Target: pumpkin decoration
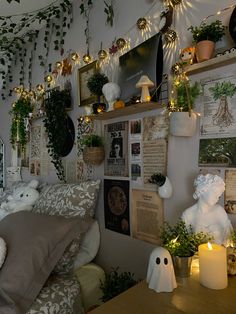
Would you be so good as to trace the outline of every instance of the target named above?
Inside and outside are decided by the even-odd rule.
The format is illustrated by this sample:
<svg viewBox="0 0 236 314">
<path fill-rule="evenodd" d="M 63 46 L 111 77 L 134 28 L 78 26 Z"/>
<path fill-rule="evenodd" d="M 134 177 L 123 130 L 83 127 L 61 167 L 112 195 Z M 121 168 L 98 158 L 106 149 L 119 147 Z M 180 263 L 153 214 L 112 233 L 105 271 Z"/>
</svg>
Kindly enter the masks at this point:
<svg viewBox="0 0 236 314">
<path fill-rule="evenodd" d="M 118 100 L 113 104 L 113 108 L 116 109 L 124 108 L 125 106 L 125 104 L 123 100 Z"/>
</svg>

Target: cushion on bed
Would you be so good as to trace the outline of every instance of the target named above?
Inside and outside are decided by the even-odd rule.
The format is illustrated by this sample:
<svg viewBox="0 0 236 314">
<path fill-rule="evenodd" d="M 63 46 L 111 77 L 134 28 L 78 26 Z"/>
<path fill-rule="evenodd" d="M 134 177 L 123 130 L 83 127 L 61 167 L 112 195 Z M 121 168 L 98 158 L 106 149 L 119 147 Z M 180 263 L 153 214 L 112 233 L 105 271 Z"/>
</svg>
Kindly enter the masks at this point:
<svg viewBox="0 0 236 314">
<path fill-rule="evenodd" d="M 93 181 L 87 181 L 74 184 L 56 184 L 50 185 L 43 190 L 33 209 L 34 212 L 51 215 L 62 216 L 67 218 L 79 216 L 83 220 L 91 219 L 91 217 L 94 217 L 99 192 L 100 180 Z M 53 272 L 57 274 L 66 274 L 74 271 L 74 260 L 80 249 L 81 237 L 74 239 L 72 243 L 67 248 L 65 252 L 54 268 Z"/>
<path fill-rule="evenodd" d="M 49 275 L 62 255 L 65 249 L 74 238 L 80 234 L 86 232 L 90 224 L 90 221 L 83 221 L 77 218 L 66 219 L 61 217 L 42 215 L 26 211 L 22 211 L 6 216 L 0 223 L 0 235 L 5 239 L 8 249 L 7 257 L 3 266 L 0 272 L 0 306 L 2 313 L 25 313 L 29 308 L 43 286 Z"/>
</svg>

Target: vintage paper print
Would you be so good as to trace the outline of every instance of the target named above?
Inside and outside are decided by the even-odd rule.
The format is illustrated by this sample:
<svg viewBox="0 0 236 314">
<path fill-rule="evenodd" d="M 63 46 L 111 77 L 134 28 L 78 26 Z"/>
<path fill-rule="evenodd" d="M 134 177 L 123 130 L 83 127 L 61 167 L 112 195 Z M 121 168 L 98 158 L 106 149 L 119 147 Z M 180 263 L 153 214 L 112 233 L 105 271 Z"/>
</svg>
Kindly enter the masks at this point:
<svg viewBox="0 0 236 314">
<path fill-rule="evenodd" d="M 133 162 L 132 164 L 131 162 L 131 176 L 132 186 L 141 186 L 143 185 L 142 168 L 142 164 L 137 162 Z"/>
<path fill-rule="evenodd" d="M 79 82 L 80 102 L 80 106 L 88 105 L 91 104 L 96 101 L 96 96 L 91 93 L 87 85 L 87 83 L 90 77 L 94 75 L 96 73 L 98 64 L 97 61 L 95 61 L 78 69 Z"/>
<path fill-rule="evenodd" d="M 84 159 L 78 159 L 77 161 L 76 176 L 78 181 L 83 181 L 85 178 L 85 164 L 83 160 Z"/>
<path fill-rule="evenodd" d="M 152 191 L 147 191 L 143 190 L 133 189 L 132 192 L 132 233 L 133 237 L 145 241 L 159 245 L 160 243 L 160 236 L 161 228 L 163 225 L 163 204 L 161 199 L 156 192 Z"/>
<path fill-rule="evenodd" d="M 164 112 L 160 114 L 155 116 L 147 117 L 143 118 L 143 141 L 151 141 L 157 139 L 163 138 L 167 138 L 168 137 L 169 129 L 169 114 L 166 112 L 164 114 Z"/>
<path fill-rule="evenodd" d="M 105 228 L 127 235 L 130 235 L 130 225 L 129 202 L 129 181 L 116 180 L 112 180 L 104 179 L 104 199 L 105 221 Z"/>
<path fill-rule="evenodd" d="M 213 139 L 200 139 L 199 156 L 199 166 L 202 167 L 236 167 L 236 138 L 215 138 Z"/>
<path fill-rule="evenodd" d="M 210 78 L 202 81 L 203 91 L 203 101 L 201 109 L 201 135 L 222 134 L 227 135 L 231 135 L 235 134 L 236 130 L 236 73 L 226 74 L 221 77 Z"/>
<path fill-rule="evenodd" d="M 226 170 L 225 173 L 225 209 L 227 213 L 232 214 L 236 214 L 236 170 Z"/>
<path fill-rule="evenodd" d="M 131 157 L 131 161 L 141 161 L 141 143 L 139 142 L 132 142 L 134 143 L 130 143 L 130 149 Z"/>
<path fill-rule="evenodd" d="M 221 171 L 220 169 L 206 168 L 200 168 L 199 170 L 199 174 L 205 175 L 208 174 L 216 175 L 221 176 Z"/>
<path fill-rule="evenodd" d="M 40 155 L 40 151 L 41 137 L 41 126 L 35 126 L 31 128 L 30 145 L 30 158 L 33 159 L 35 158 L 38 159 Z"/>
<path fill-rule="evenodd" d="M 27 167 L 28 169 L 29 165 L 29 153 L 30 155 L 29 149 L 30 151 L 29 143 L 26 143 L 25 147 L 23 148 L 25 149 L 21 149 L 20 155 L 21 163 L 21 167 Z"/>
<path fill-rule="evenodd" d="M 68 160 L 66 161 L 65 170 L 66 182 L 69 183 L 75 183 L 77 178 L 77 162 L 74 160 Z"/>
<path fill-rule="evenodd" d="M 133 139 L 141 139 L 142 129 L 142 119 L 134 119 L 136 120 L 131 120 L 129 121 L 130 125 L 130 137 L 131 141 Z"/>
<path fill-rule="evenodd" d="M 162 139 L 158 139 L 160 140 L 149 141 L 143 143 L 143 164 L 144 180 L 144 184 L 147 184 L 150 178 L 153 173 L 160 172 L 164 174 L 166 173 L 167 153 L 167 144 L 166 140 Z"/>
<path fill-rule="evenodd" d="M 85 117 L 81 117 L 76 121 L 78 122 L 77 127 L 77 156 L 80 157 L 82 156 L 84 146 L 83 145 L 83 141 L 84 137 L 92 133 L 94 128 L 93 120 L 90 119 Z"/>
<path fill-rule="evenodd" d="M 128 164 L 128 122 L 127 121 L 123 122 L 119 122 L 110 124 L 104 126 L 105 150 L 105 175 L 110 176 L 125 176 L 125 177 L 129 175 Z"/>
</svg>

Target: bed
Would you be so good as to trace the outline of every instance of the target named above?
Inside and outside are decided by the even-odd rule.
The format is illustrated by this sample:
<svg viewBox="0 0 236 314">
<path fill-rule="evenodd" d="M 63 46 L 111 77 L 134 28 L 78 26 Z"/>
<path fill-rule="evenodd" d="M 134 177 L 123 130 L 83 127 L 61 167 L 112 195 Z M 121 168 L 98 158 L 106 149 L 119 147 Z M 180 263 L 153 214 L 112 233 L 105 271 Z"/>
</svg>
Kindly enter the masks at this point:
<svg viewBox="0 0 236 314">
<path fill-rule="evenodd" d="M 105 277 L 104 272 L 100 266 L 91 263 L 97 253 L 100 241 L 99 225 L 94 219 L 99 190 L 100 181 L 96 180 L 74 184 L 56 184 L 43 186 L 40 191 L 40 196 L 31 212 L 22 211 L 6 216 L 0 223 L 0 236 L 7 242 L 7 256 L 0 272 L 0 314 L 84 314 L 93 306 L 101 303 L 100 283 Z M 2 196 L 1 202 L 10 192 L 6 191 Z"/>
</svg>

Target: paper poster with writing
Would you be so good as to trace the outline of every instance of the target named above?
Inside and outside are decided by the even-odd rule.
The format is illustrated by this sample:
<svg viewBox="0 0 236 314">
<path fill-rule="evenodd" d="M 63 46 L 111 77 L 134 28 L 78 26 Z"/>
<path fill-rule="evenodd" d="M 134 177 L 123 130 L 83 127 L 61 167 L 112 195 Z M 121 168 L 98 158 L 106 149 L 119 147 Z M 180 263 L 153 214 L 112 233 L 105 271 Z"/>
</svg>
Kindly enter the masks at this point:
<svg viewBox="0 0 236 314">
<path fill-rule="evenodd" d="M 112 180 L 104 179 L 104 199 L 105 221 L 105 228 L 127 235 L 130 235 L 130 223 L 129 202 L 129 181 L 125 180 L 126 181 L 120 180 Z"/>
<path fill-rule="evenodd" d="M 225 209 L 227 213 L 232 214 L 236 214 L 236 170 L 226 170 L 225 173 Z"/>
<path fill-rule="evenodd" d="M 105 159 L 104 174 L 108 176 L 122 176 L 126 177 L 129 175 L 128 162 L 128 121 L 123 122 L 119 122 L 105 125 L 104 128 L 105 153 Z"/>
<path fill-rule="evenodd" d="M 203 89 L 203 99 L 201 107 L 201 113 L 200 132 L 202 136 L 207 135 L 214 135 L 212 134 L 221 135 L 219 134 L 228 135 L 235 135 L 236 131 L 236 73 L 224 73 L 224 75 L 203 80 L 201 82 Z"/>
<path fill-rule="evenodd" d="M 150 191 L 134 189 L 132 191 L 132 236 L 135 238 L 155 244 L 160 245 L 160 236 L 161 228 L 163 225 L 163 203 L 157 192 L 153 191 Z"/>
</svg>

